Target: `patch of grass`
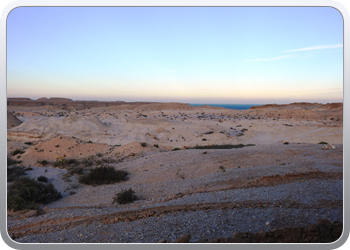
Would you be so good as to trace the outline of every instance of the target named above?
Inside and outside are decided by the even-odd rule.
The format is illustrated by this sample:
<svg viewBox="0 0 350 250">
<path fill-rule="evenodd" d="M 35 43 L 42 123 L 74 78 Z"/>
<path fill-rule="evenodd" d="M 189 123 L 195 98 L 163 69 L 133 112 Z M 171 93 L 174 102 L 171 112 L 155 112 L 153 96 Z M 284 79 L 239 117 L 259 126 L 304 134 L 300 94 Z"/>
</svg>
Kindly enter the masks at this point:
<svg viewBox="0 0 350 250">
<path fill-rule="evenodd" d="M 111 184 L 127 180 L 127 178 L 128 172 L 127 172 L 123 170 L 116 170 L 112 167 L 108 167 L 104 166 L 102 167 L 98 167 L 90 170 L 90 172 L 85 175 L 84 175 L 79 178 L 79 182 L 84 184 L 91 185 L 96 185 Z"/>
<path fill-rule="evenodd" d="M 47 183 L 48 182 L 48 178 L 44 176 L 39 176 L 38 178 L 37 176 L 37 181 L 43 182 Z"/>
<path fill-rule="evenodd" d="M 148 145 L 144 142 L 142 142 L 141 145 L 142 147 L 146 147 Z"/>
<path fill-rule="evenodd" d="M 132 203 L 133 201 L 137 200 L 137 196 L 135 195 L 135 191 L 134 191 L 130 188 L 127 190 L 123 190 L 119 193 L 117 193 L 115 198 L 113 198 L 113 203 L 124 204 Z"/>
<path fill-rule="evenodd" d="M 7 167 L 7 181 L 10 182 L 11 182 L 17 179 L 21 176 L 26 175 L 25 171 L 26 171 L 25 167 L 18 166 L 15 166 L 11 167 Z"/>
<path fill-rule="evenodd" d="M 82 162 L 83 165 L 87 167 L 90 166 L 91 166 L 95 163 L 93 161 L 88 159 L 84 159 Z"/>
<path fill-rule="evenodd" d="M 71 182 L 70 177 L 71 175 L 68 173 L 64 174 L 63 174 L 61 179 L 65 181 L 66 182 Z"/>
<path fill-rule="evenodd" d="M 53 164 L 54 167 L 63 167 L 67 165 L 67 159 L 63 157 L 58 157 L 54 163 Z"/>
<path fill-rule="evenodd" d="M 82 167 L 75 167 L 68 169 L 68 173 L 71 175 L 78 174 L 78 175 L 82 175 L 84 172 L 84 168 Z"/>
<path fill-rule="evenodd" d="M 185 149 L 227 149 L 238 148 L 242 148 L 248 146 L 255 146 L 255 144 L 245 144 L 247 145 L 241 144 L 235 144 L 237 145 L 229 144 L 223 144 L 221 145 L 209 145 L 199 146 L 199 145 L 192 147 L 188 147 Z"/>
<path fill-rule="evenodd" d="M 43 183 L 39 182 L 34 179 L 27 177 L 21 177 L 13 182 L 8 188 L 7 203 L 7 209 L 15 211 L 19 210 L 28 209 L 38 209 L 40 203 L 47 204 L 58 199 L 62 197 L 61 195 L 54 187 L 51 183 Z"/>
</svg>

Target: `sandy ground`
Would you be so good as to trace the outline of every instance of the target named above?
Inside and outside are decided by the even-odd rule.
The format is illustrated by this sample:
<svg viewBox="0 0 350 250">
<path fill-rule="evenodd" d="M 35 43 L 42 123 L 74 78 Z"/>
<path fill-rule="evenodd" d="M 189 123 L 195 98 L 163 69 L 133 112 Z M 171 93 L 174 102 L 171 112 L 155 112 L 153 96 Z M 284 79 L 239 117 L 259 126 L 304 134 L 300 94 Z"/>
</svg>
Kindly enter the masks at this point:
<svg viewBox="0 0 350 250">
<path fill-rule="evenodd" d="M 119 224 L 115 214 L 124 211 L 133 211 L 134 217 L 124 216 L 119 222 L 128 223 L 140 223 L 153 217 L 154 213 L 169 221 L 180 211 L 191 217 L 192 228 L 187 232 L 192 235 L 193 243 L 201 235 L 209 240 L 220 237 L 228 237 L 227 232 L 206 233 L 197 228 L 196 214 L 187 214 L 205 211 L 245 211 L 249 208 L 264 209 L 262 213 L 275 218 L 274 227 L 267 227 L 265 219 L 251 228 L 252 232 L 294 226 L 305 226 L 305 222 L 316 223 L 317 219 L 342 220 L 343 126 L 343 106 L 338 104 L 295 104 L 283 106 L 274 105 L 241 111 L 209 107 L 193 107 L 183 104 L 153 104 L 146 104 L 80 108 L 55 106 L 33 107 L 9 106 L 7 149 L 10 156 L 25 166 L 30 166 L 34 169 L 26 172 L 30 177 L 46 176 L 62 195 L 61 199 L 45 206 L 43 215 L 34 216 L 36 211 L 8 212 L 8 227 L 11 236 L 20 242 L 44 242 L 43 237 L 51 235 L 51 242 L 114 242 L 105 236 L 94 239 L 61 236 L 71 230 L 80 230 L 82 217 L 79 211 L 89 211 L 83 220 L 86 225 L 95 226 L 103 219 L 103 224 L 109 225 L 107 231 L 120 230 L 125 225 Z M 109 166 L 128 171 L 130 177 L 127 181 L 113 185 L 91 186 L 78 183 L 78 175 L 67 176 L 67 167 L 55 168 L 54 163 L 63 159 L 90 160 L 93 164 L 85 167 L 85 172 L 97 166 Z M 171 223 L 164 223 L 164 230 L 156 235 L 150 235 L 141 240 L 137 236 L 121 237 L 115 242 L 157 242 L 163 239 L 175 239 L 184 233 L 178 230 L 166 235 Z M 119 206 L 112 202 L 115 194 L 132 186 L 139 199 L 133 203 Z M 287 215 L 292 207 L 300 208 L 300 215 L 291 215 L 291 219 L 277 219 L 279 212 L 272 213 L 270 209 L 279 204 Z M 194 146 L 252 144 L 246 147 L 227 149 L 189 149 Z M 325 150 L 320 142 L 326 142 L 333 145 L 335 149 Z M 249 229 L 241 225 L 229 229 L 239 231 Z M 276 197 L 272 201 L 261 193 L 267 192 Z M 307 183 L 310 190 L 300 191 L 300 187 Z M 147 215 L 144 211 L 152 207 L 155 212 Z M 150 221 L 144 229 L 148 230 L 156 221 Z M 22 154 L 11 155 L 16 149 L 22 149 Z M 327 208 L 332 209 L 332 214 L 320 212 Z M 41 161 L 48 161 L 44 166 Z M 312 213 L 310 207 L 316 209 Z"/>
</svg>

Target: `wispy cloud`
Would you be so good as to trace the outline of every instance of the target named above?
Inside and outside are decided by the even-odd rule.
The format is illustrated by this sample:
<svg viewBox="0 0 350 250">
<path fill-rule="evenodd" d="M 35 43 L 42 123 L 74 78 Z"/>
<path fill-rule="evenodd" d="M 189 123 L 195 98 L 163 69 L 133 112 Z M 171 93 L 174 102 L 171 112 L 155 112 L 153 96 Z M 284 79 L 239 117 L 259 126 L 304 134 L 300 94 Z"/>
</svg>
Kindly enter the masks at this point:
<svg viewBox="0 0 350 250">
<path fill-rule="evenodd" d="M 288 58 L 292 58 L 295 56 L 287 55 L 282 55 L 284 56 L 280 56 L 271 58 L 262 58 L 247 60 L 243 60 L 246 61 L 252 62 L 257 61 L 271 61 L 284 59 Z"/>
<path fill-rule="evenodd" d="M 343 44 L 337 44 L 333 45 L 319 45 L 313 46 L 297 49 L 283 51 L 284 53 L 289 52 L 307 51 L 311 50 L 315 50 L 330 49 L 342 48 L 343 46 Z"/>
</svg>

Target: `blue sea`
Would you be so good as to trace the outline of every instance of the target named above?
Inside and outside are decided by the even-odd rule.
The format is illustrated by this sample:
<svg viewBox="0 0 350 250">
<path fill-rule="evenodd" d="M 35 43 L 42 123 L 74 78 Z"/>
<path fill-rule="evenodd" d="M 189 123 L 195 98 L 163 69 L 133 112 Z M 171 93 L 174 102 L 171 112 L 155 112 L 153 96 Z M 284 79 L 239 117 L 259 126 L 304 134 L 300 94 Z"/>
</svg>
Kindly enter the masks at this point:
<svg viewBox="0 0 350 250">
<path fill-rule="evenodd" d="M 244 110 L 251 108 L 253 106 L 260 106 L 264 104 L 189 104 L 192 106 L 201 106 L 206 105 L 216 107 L 221 107 L 229 109 Z"/>
</svg>

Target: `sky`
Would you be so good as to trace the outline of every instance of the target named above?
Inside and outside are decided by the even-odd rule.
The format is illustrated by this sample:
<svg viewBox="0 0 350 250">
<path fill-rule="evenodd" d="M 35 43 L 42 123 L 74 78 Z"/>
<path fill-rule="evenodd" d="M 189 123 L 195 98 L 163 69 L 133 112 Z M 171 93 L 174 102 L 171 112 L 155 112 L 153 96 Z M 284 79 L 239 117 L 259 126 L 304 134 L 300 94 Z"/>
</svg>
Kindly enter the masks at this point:
<svg viewBox="0 0 350 250">
<path fill-rule="evenodd" d="M 197 103 L 242 104 L 255 104 L 303 102 L 318 102 L 323 103 L 343 101 L 343 21 L 340 11 L 330 7 L 20 7 L 11 11 L 7 19 L 7 97 L 27 97 L 34 99 L 45 97 L 64 97 L 76 100 L 175 102 Z"/>
</svg>

